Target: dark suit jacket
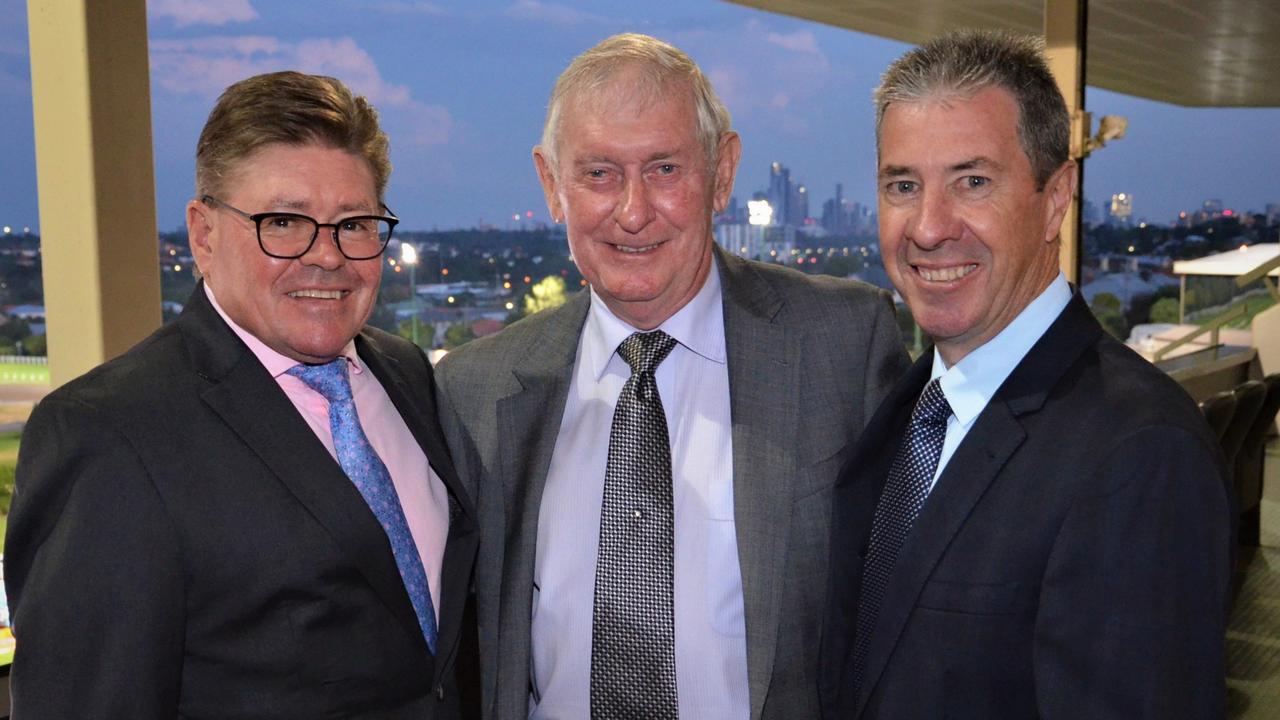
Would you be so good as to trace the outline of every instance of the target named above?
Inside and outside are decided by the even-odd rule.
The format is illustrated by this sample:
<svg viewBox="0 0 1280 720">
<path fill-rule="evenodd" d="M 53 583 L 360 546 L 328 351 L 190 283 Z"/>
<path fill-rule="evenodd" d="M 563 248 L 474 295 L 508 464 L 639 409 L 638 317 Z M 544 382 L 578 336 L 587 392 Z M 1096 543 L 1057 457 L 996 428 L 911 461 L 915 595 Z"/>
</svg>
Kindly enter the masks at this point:
<svg viewBox="0 0 1280 720">
<path fill-rule="evenodd" d="M 818 714 L 817 651 L 826 577 L 831 487 L 848 451 L 882 397 L 908 363 L 888 294 L 863 284 L 829 277 L 809 277 L 789 269 L 742 260 L 715 250 L 722 286 L 731 407 L 735 528 L 743 587 L 751 718 L 812 718 Z M 529 693 L 531 613 L 538 519 L 543 488 L 560 426 L 590 295 L 583 291 L 562 307 L 536 314 L 495 335 L 475 341 L 450 354 L 438 367 L 442 422 L 464 480 L 475 483 L 482 538 L 476 578 L 485 707 L 489 718 L 525 718 Z"/>
<path fill-rule="evenodd" d="M 463 630 L 460 621 L 477 544 L 472 503 L 461 488 L 437 424 L 431 367 L 417 347 L 370 328 L 356 337 L 357 352 L 381 383 L 450 492 L 450 529 L 443 567 L 438 654 L 433 658 L 426 646 L 384 532 L 358 492 L 258 360 L 217 314 L 199 286 L 180 318 L 124 354 L 52 393 L 35 409 L 24 433 L 6 542 L 5 579 L 18 646 L 11 684 L 17 716 L 28 720 L 75 718 L 440 718 L 459 714 L 452 664 Z"/>
<path fill-rule="evenodd" d="M 1220 450 L 1193 402 L 1171 379 L 1104 333 L 1078 295 L 996 392 L 942 472 L 901 551 L 870 643 L 861 697 L 852 697 L 851 661 L 862 566 L 874 508 L 911 410 L 931 372 L 932 352 L 921 358 L 881 406 L 837 484 L 832 524 L 832 570 L 822 658 L 825 718 L 1211 718 L 1225 715 L 1223 647 L 1232 551 L 1232 515 Z"/>
</svg>

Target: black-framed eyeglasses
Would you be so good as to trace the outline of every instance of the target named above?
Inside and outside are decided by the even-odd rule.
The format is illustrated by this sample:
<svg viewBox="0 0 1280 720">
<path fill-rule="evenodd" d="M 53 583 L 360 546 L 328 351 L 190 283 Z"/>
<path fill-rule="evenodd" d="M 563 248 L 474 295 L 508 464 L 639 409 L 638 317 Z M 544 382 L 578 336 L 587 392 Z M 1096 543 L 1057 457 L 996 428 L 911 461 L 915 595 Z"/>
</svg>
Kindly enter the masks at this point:
<svg viewBox="0 0 1280 720">
<path fill-rule="evenodd" d="M 399 220 L 390 209 L 383 205 L 389 216 L 361 215 L 343 218 L 334 223 L 321 223 L 309 216 L 295 213 L 275 212 L 250 214 L 209 195 L 203 195 L 201 200 L 204 204 L 229 210 L 253 222 L 261 250 L 268 256 L 281 259 L 295 259 L 303 256 L 312 248 L 321 228 L 332 228 L 332 236 L 340 253 L 349 260 L 366 260 L 375 258 L 383 253 Z"/>
</svg>

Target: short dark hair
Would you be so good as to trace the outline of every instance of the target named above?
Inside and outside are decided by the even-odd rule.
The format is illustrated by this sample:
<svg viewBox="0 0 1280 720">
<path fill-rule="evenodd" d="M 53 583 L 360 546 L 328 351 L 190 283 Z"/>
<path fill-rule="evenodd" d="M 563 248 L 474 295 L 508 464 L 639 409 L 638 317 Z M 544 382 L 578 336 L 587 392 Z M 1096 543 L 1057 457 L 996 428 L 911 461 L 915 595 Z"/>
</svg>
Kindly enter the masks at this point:
<svg viewBox="0 0 1280 720">
<path fill-rule="evenodd" d="M 382 200 L 391 170 L 388 137 L 379 127 L 376 111 L 364 97 L 355 95 L 340 81 L 331 77 L 284 71 L 253 76 L 231 85 L 219 97 L 202 130 L 196 149 L 196 196 L 219 195 L 223 190 L 222 184 L 237 163 L 266 145 L 278 143 L 297 145 L 316 143 L 349 152 L 366 160 L 373 175 L 378 198 Z"/>
<path fill-rule="evenodd" d="M 1045 59 L 1043 40 L 1037 36 L 987 30 L 960 30 L 943 35 L 907 53 L 890 65 L 875 92 L 877 151 L 880 143 L 882 122 L 887 107 L 895 102 L 909 102 L 950 95 L 969 97 L 989 87 L 1000 87 L 1012 95 L 1019 110 L 1017 123 L 1020 143 L 1031 164 L 1038 189 L 1043 189 L 1049 178 L 1069 157 L 1070 121 L 1065 102 Z"/>
</svg>

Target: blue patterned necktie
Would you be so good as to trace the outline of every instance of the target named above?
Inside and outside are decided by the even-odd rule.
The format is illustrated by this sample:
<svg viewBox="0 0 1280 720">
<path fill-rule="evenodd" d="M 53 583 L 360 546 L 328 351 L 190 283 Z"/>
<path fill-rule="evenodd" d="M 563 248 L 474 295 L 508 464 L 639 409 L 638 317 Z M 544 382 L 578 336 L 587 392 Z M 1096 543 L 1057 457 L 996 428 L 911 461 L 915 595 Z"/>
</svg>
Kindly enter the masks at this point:
<svg viewBox="0 0 1280 720">
<path fill-rule="evenodd" d="M 596 720 L 677 720 L 678 714 L 674 644 L 673 540 L 674 530 L 672 474 L 668 428 L 654 373 L 677 342 L 663 331 L 631 334 L 617 349 L 632 370 L 617 400 L 609 441 L 594 589 L 590 691 L 591 719 Z"/>
<path fill-rule="evenodd" d="M 941 454 L 951 409 L 935 377 L 925 388 L 914 407 L 907 432 L 892 462 L 887 481 L 875 511 L 869 545 L 863 571 L 854 645 L 854 677 L 855 693 L 861 688 L 867 653 L 883 598 L 901 548 L 928 495 Z"/>
<path fill-rule="evenodd" d="M 426 574 L 389 472 L 370 443 L 360 424 L 349 381 L 347 359 L 340 357 L 323 365 L 296 365 L 286 372 L 300 379 L 329 402 L 329 418 L 336 454 L 341 467 L 355 485 L 386 533 L 400 574 L 418 620 L 421 631 L 432 654 L 436 651 L 437 629 L 436 618 Z"/>
</svg>

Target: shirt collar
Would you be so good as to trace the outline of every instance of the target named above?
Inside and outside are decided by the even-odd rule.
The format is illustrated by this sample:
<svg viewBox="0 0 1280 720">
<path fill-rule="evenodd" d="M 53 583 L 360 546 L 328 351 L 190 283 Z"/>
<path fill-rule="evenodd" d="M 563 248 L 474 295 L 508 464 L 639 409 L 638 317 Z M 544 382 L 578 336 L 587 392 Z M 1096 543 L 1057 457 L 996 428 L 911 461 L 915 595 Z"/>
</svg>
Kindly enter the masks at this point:
<svg viewBox="0 0 1280 720">
<path fill-rule="evenodd" d="M 218 302 L 211 286 L 207 281 L 202 284 L 207 297 L 215 310 L 223 320 L 245 344 L 267 370 L 273 378 L 278 378 L 300 362 L 276 351 L 232 320 Z M 355 351 L 354 338 L 343 348 L 340 355 L 349 361 L 349 369 L 356 374 L 363 373 L 363 368 Z"/>
<path fill-rule="evenodd" d="M 931 378 L 941 378 L 939 382 L 957 420 L 963 427 L 972 423 L 989 402 L 1008 376 L 1063 311 L 1071 299 L 1071 289 L 1061 271 L 1054 280 L 996 336 L 971 352 L 949 369 L 935 347 Z"/>
<path fill-rule="evenodd" d="M 724 336 L 722 289 L 717 266 L 714 262 L 703 285 L 693 298 L 658 327 L 672 337 L 681 345 L 710 361 L 723 364 L 727 361 Z M 592 288 L 590 292 L 591 305 L 583 335 L 582 359 L 587 365 L 596 381 L 602 378 L 619 345 L 628 337 L 639 330 L 617 317 Z"/>
</svg>

